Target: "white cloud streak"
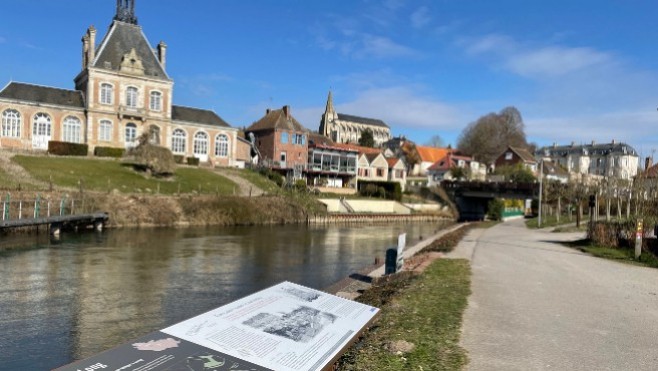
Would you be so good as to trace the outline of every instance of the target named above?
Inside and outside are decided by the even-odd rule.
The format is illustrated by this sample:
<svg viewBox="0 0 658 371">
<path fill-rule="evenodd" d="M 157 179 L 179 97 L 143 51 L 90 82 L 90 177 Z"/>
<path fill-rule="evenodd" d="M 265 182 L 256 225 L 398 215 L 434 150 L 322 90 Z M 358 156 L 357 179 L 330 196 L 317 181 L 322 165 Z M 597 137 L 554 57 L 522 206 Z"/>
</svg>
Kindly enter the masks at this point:
<svg viewBox="0 0 658 371">
<path fill-rule="evenodd" d="M 429 13 L 429 9 L 427 7 L 423 6 L 414 11 L 411 15 L 410 18 L 412 26 L 417 29 L 420 29 L 426 26 L 431 22 L 432 18 Z"/>
</svg>

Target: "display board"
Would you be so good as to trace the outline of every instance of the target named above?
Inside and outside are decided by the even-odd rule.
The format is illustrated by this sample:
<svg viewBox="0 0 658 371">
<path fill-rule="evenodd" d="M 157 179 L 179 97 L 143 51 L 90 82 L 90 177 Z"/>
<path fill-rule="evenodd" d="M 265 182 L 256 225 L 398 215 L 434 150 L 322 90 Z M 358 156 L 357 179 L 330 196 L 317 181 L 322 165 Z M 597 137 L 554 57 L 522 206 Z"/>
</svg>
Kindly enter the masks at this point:
<svg viewBox="0 0 658 371">
<path fill-rule="evenodd" d="M 86 371 L 108 369 L 126 371 L 178 370 L 193 371 L 199 370 L 210 371 L 250 371 L 273 370 L 279 371 L 322 370 L 330 366 L 352 341 L 377 315 L 379 309 L 345 299 L 289 282 L 285 282 L 216 309 L 148 335 L 135 341 L 82 361 L 57 369 L 59 371 Z"/>
</svg>

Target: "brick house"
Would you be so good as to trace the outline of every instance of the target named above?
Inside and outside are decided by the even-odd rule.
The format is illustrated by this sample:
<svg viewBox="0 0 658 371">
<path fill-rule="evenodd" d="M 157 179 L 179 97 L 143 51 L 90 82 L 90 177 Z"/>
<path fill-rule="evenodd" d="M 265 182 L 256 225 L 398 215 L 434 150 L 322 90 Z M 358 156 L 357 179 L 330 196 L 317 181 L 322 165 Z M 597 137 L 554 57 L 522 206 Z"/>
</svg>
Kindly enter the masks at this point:
<svg viewBox="0 0 658 371">
<path fill-rule="evenodd" d="M 538 174 L 537 162 L 532 154 L 528 151 L 522 148 L 515 147 L 509 146 L 502 154 L 498 156 L 494 163 L 496 168 L 501 167 L 508 166 L 512 166 L 518 164 L 522 164 L 526 168 L 536 175 Z"/>
<path fill-rule="evenodd" d="M 296 179 L 300 179 L 308 164 L 308 140 L 309 131 L 305 128 L 292 116 L 290 106 L 286 106 L 277 110 L 267 109 L 265 116 L 255 122 L 245 130 L 247 137 L 254 137 L 256 147 L 260 153 L 260 163 L 286 175 L 291 175 Z"/>
</svg>

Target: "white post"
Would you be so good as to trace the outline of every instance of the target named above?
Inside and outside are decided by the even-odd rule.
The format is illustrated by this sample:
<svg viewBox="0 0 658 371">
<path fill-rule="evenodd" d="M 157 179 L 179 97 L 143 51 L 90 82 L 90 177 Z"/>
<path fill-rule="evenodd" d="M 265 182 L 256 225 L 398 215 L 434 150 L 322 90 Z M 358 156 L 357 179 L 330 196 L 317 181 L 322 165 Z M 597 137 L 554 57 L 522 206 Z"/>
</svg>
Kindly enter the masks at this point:
<svg viewBox="0 0 658 371">
<path fill-rule="evenodd" d="M 20 200 L 19 203 L 19 220 L 22 219 L 22 200 Z"/>
</svg>

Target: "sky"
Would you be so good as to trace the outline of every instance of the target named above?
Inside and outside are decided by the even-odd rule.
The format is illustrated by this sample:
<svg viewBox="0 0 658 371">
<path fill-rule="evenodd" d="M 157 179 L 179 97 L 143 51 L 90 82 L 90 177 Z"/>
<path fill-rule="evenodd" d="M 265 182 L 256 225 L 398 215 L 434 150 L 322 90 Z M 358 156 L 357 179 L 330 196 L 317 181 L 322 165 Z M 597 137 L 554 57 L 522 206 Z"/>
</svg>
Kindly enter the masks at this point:
<svg viewBox="0 0 658 371">
<path fill-rule="evenodd" d="M 338 112 L 383 120 L 390 126 L 394 136 L 403 135 L 421 145 L 437 134 L 448 144 L 455 146 L 463 129 L 480 117 L 512 105 L 522 113 L 528 141 L 543 145 L 618 141 L 630 144 L 643 156 L 650 156 L 658 147 L 658 26 L 658 2 L 654 0 L 550 0 L 332 0 L 136 0 L 136 14 L 150 43 L 154 46 L 162 40 L 168 44 L 167 72 L 174 81 L 174 104 L 211 109 L 235 127 L 246 127 L 264 115 L 266 109 L 291 105 L 292 114 L 307 128 L 317 131 L 330 89 Z M 81 38 L 91 24 L 99 30 L 99 43 L 112 22 L 116 4 L 115 0 L 23 0 L 3 2 L 3 20 L 0 24 L 0 87 L 12 81 L 72 89 L 74 77 L 81 71 Z"/>
</svg>

